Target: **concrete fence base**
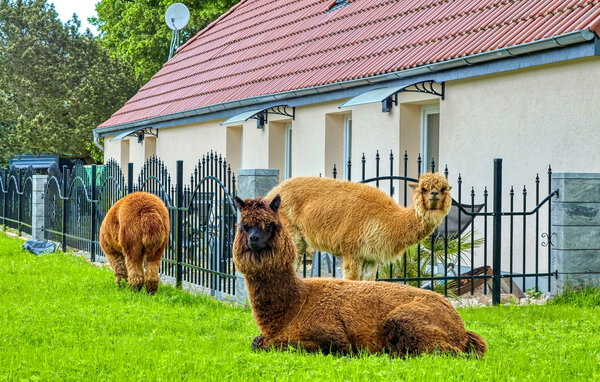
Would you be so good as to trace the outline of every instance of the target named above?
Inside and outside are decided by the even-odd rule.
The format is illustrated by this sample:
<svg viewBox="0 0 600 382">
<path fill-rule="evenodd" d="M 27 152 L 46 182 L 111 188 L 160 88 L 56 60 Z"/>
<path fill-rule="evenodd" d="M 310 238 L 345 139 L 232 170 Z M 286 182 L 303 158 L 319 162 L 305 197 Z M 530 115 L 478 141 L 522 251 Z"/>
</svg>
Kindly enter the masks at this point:
<svg viewBox="0 0 600 382">
<path fill-rule="evenodd" d="M 32 175 L 32 232 L 31 237 L 35 240 L 44 240 L 44 235 L 43 231 L 45 210 L 43 195 L 47 176 L 43 175 Z"/>
<path fill-rule="evenodd" d="M 560 190 L 558 201 L 552 203 L 552 230 L 553 234 L 551 240 L 553 245 L 551 255 L 552 269 L 556 269 L 559 277 L 553 282 L 552 295 L 559 294 L 568 289 L 576 289 L 588 287 L 600 287 L 600 174 L 594 173 L 554 173 L 552 177 L 552 188 Z"/>
<path fill-rule="evenodd" d="M 263 197 L 274 187 L 279 183 L 279 170 L 275 169 L 240 169 L 238 175 L 237 192 L 237 196 L 242 199 L 254 198 L 259 197 Z M 236 271 L 235 289 L 236 293 L 236 301 L 241 304 L 249 303 L 248 294 L 244 278 L 242 274 Z M 239 222 L 239 213 L 238 220 Z"/>
</svg>

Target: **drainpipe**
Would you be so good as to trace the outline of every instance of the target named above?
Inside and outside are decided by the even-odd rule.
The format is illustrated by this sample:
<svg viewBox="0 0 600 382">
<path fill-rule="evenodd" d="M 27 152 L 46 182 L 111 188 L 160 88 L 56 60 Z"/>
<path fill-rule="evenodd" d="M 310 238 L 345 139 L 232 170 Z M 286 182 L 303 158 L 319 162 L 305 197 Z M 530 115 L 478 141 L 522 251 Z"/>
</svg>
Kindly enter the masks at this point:
<svg viewBox="0 0 600 382">
<path fill-rule="evenodd" d="M 93 134 L 93 139 L 94 143 L 102 152 L 104 151 L 104 147 L 99 143 L 99 135 L 94 129 Z"/>
</svg>

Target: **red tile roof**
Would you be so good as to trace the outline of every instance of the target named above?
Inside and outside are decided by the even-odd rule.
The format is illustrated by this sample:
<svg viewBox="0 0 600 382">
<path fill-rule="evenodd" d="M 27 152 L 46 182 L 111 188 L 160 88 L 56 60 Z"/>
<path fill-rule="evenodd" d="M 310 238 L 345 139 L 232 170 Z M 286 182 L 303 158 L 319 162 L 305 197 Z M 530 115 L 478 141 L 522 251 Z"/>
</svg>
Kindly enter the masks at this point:
<svg viewBox="0 0 600 382">
<path fill-rule="evenodd" d="M 588 28 L 600 35 L 600 0 L 383 0 L 356 0 L 332 12 L 326 11 L 336 0 L 243 0 L 182 46 L 174 57 L 132 98 L 100 127 L 112 126 L 246 98 L 373 76 L 534 41 Z"/>
</svg>

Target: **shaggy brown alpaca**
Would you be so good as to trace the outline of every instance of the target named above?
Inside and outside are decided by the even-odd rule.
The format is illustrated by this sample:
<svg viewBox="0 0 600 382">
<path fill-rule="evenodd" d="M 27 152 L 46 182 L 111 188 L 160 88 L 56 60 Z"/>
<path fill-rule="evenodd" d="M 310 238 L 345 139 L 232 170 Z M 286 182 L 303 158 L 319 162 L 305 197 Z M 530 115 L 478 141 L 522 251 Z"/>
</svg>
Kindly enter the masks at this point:
<svg viewBox="0 0 600 382">
<path fill-rule="evenodd" d="M 412 207 L 402 208 L 388 195 L 372 186 L 347 181 L 316 177 L 299 177 L 288 179 L 272 189 L 265 198 L 272 200 L 276 195 L 280 195 L 283 201 L 279 212 L 282 224 L 290 231 L 297 249 L 296 270 L 308 247 L 316 250 L 323 251 L 342 258 L 345 279 L 356 280 L 374 280 L 378 264 L 390 262 L 402 255 L 409 246 L 417 244 L 429 236 L 442 221 L 450 210 L 452 199 L 449 192 L 451 188 L 443 175 L 429 173 L 421 176 L 418 184 L 411 184 L 413 191 Z"/>
<path fill-rule="evenodd" d="M 149 294 L 154 294 L 158 287 L 159 279 L 158 272 L 162 256 L 168 241 L 170 228 L 168 211 L 161 199 L 152 194 L 144 192 L 135 192 L 124 197 L 115 203 L 108 212 L 100 228 L 100 245 L 114 271 L 118 285 L 121 279 L 128 281 L 133 290 L 139 291 L 145 282 L 146 290 Z M 147 271 L 144 276 L 144 264 Z"/>
<path fill-rule="evenodd" d="M 253 349 L 267 349 L 273 346 L 278 349 L 299 345 L 308 351 L 344 353 L 363 349 L 378 353 L 383 352 L 398 356 L 438 351 L 453 354 L 473 352 L 482 357 L 488 345 L 478 334 L 466 330 L 458 313 L 441 295 L 414 287 L 390 283 L 368 281 L 364 282 L 321 278 L 301 279 L 294 271 L 295 248 L 291 236 L 281 224 L 277 212 L 281 200 L 277 195 L 270 203 L 262 198 L 243 200 L 236 198 L 236 203 L 241 212 L 241 223 L 235 239 L 233 252 L 235 265 L 240 272 L 244 274 L 255 321 L 260 330 L 261 335 L 255 338 L 252 344 Z"/>
</svg>

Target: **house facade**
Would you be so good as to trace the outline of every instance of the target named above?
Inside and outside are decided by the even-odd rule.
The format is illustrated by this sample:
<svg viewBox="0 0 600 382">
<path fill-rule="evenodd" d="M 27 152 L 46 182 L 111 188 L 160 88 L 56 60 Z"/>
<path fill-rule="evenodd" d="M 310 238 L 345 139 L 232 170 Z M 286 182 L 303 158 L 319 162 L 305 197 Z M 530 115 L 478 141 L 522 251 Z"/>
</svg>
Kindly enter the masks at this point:
<svg viewBox="0 0 600 382">
<path fill-rule="evenodd" d="M 411 164 L 409 174 L 415 176 L 432 159 L 477 188 L 491 184 L 492 158 L 504 158 L 505 184 L 521 184 L 537 173 L 544 173 L 550 163 L 555 171 L 600 172 L 600 112 L 600 4 L 596 1 L 582 0 L 570 2 L 524 1 L 455 2 L 449 1 L 281 1 L 243 0 L 180 48 L 177 53 L 140 91 L 93 133 L 104 148 L 105 159 L 113 158 L 121 163 L 134 162 L 137 172 L 146 158 L 157 154 L 173 171 L 176 160 L 184 160 L 184 171 L 190 173 L 200 156 L 212 150 L 225 156 L 235 172 L 240 168 L 278 168 L 281 176 L 316 175 L 330 176 L 335 163 L 339 177 L 348 178 L 346 162 L 352 160 L 352 179 L 359 178 L 362 153 L 368 158 L 367 175 L 374 174 L 373 160 L 376 150 L 386 159 L 391 151 L 397 158 L 407 152 Z M 382 159 L 380 172 L 389 171 L 389 162 Z M 422 168 L 417 169 L 416 158 L 421 153 L 423 160 Z"/>
<path fill-rule="evenodd" d="M 365 177 L 389 173 L 403 176 L 403 157 L 408 157 L 407 176 L 414 177 L 428 169 L 433 158 L 437 171 L 447 169 L 454 196 L 458 200 L 458 177 L 462 179 L 462 202 L 484 203 L 486 187 L 491 195 L 494 158 L 503 158 L 503 206 L 515 205 L 515 209 L 532 207 L 537 203 L 521 201 L 522 193 L 542 199 L 551 192 L 546 173 L 550 164 L 554 172 L 600 172 L 600 2 L 596 0 L 575 0 L 568 2 L 511 0 L 471 1 L 426 0 L 394 1 L 372 0 L 243 0 L 177 50 L 176 54 L 132 99 L 93 132 L 97 143 L 103 146 L 105 159 L 134 163 L 135 177 L 146 159 L 154 155 L 162 159 L 173 174 L 176 160 L 184 160 L 184 173 L 190 174 L 204 153 L 211 151 L 224 155 L 235 173 L 241 168 L 279 168 L 281 179 L 304 175 L 331 177 L 334 164 L 339 178 L 362 179 L 362 156 L 366 156 Z M 541 228 L 534 239 L 511 238 L 510 258 L 519 251 L 531 253 L 548 252 Z M 515 232 L 532 231 L 531 222 L 505 219 Z M 473 222 L 478 238 L 490 229 L 482 218 Z M 548 268 L 548 259 L 539 264 L 527 259 L 527 272 Z M 394 197 L 401 203 L 404 190 L 396 183 Z M 545 210 L 535 218 L 540 222 L 549 221 Z M 503 265 L 509 258 L 508 249 L 502 253 Z M 514 201 L 507 191 L 514 185 Z M 374 159 L 380 153 L 379 170 Z M 502 241 L 510 241 L 506 229 Z M 481 265 L 480 255 L 474 265 Z"/>
</svg>

